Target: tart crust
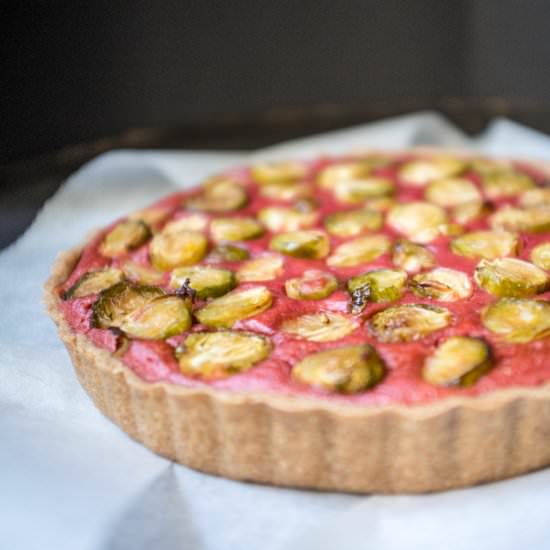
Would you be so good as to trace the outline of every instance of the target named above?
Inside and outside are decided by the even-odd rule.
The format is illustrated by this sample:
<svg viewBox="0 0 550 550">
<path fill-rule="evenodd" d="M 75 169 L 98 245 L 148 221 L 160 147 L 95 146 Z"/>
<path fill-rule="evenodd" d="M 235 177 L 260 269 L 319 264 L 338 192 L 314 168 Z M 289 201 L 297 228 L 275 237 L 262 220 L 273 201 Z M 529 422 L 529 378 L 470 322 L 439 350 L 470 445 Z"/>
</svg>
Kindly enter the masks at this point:
<svg viewBox="0 0 550 550">
<path fill-rule="evenodd" d="M 82 246 L 60 254 L 45 285 L 44 301 L 72 360 L 79 380 L 98 408 L 130 436 L 156 453 L 197 470 L 234 479 L 284 486 L 363 493 L 413 493 L 437 491 L 508 478 L 550 465 L 550 383 L 534 388 L 501 389 L 478 397 L 449 398 L 438 402 L 412 406 L 400 405 L 364 407 L 263 393 L 226 392 L 209 388 L 188 388 L 172 384 L 144 382 L 109 351 L 98 348 L 83 335 L 73 331 L 63 316 L 56 288 L 68 278 L 80 256 Z M 550 173 L 549 166 L 529 161 L 531 165 Z M 438 148 L 437 152 L 457 155 L 455 151 Z M 416 149 L 415 152 L 435 152 L 431 149 Z"/>
</svg>

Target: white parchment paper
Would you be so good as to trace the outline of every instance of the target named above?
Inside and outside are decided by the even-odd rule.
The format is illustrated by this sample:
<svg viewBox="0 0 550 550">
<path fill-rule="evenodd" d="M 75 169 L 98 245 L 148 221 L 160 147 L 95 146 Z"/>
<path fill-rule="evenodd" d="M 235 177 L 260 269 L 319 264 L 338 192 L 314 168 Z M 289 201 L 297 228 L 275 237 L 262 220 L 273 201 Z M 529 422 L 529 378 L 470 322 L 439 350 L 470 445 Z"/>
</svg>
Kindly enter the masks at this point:
<svg viewBox="0 0 550 550">
<path fill-rule="evenodd" d="M 0 255 L 0 550 L 167 550 L 178 549 L 211 550 L 351 549 L 393 550 L 472 549 L 550 549 L 550 469 L 512 480 L 470 489 L 425 496 L 362 496 L 283 489 L 236 482 L 201 474 L 161 458 L 134 442 L 102 416 L 79 386 L 66 353 L 41 305 L 41 288 L 57 252 L 81 242 L 91 230 L 177 189 L 194 183 L 210 173 L 255 158 L 272 158 L 333 153 L 366 147 L 393 148 L 422 144 L 472 148 L 485 153 L 550 158 L 550 138 L 505 120 L 496 120 L 483 135 L 471 140 L 435 113 L 421 113 L 283 144 L 250 155 L 209 152 L 201 153 L 115 152 L 102 155 L 79 170 L 46 205 L 27 234 Z"/>
</svg>

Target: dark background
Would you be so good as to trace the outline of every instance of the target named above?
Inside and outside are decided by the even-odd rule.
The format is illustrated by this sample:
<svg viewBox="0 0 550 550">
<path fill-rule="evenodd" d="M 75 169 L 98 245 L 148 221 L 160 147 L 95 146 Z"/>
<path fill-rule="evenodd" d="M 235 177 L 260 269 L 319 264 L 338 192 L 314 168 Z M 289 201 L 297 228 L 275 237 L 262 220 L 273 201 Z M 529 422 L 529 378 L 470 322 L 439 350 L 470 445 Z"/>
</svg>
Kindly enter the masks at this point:
<svg viewBox="0 0 550 550">
<path fill-rule="evenodd" d="M 470 133 L 480 130 L 493 115 L 505 115 L 550 132 L 550 2 L 543 0 L 436 0 L 156 1 L 22 1 L 1 3 L 0 53 L 2 98 L 0 116 L 0 246 L 12 240 L 31 219 L 36 209 L 71 170 L 101 151 L 117 147 L 204 147 L 251 148 L 304 134 L 424 108 L 439 109 Z"/>
</svg>

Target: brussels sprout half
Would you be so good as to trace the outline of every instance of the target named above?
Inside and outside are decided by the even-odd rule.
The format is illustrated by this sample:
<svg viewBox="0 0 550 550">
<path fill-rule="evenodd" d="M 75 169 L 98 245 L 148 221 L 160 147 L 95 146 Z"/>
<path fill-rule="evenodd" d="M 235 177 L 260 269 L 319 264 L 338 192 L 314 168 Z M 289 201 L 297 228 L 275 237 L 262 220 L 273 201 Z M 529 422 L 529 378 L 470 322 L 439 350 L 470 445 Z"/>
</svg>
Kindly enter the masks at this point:
<svg viewBox="0 0 550 550">
<path fill-rule="evenodd" d="M 543 243 L 533 248 L 530 255 L 531 261 L 537 266 L 542 269 L 546 270 L 550 270 L 550 243 Z"/>
<path fill-rule="evenodd" d="M 171 274 L 170 285 L 173 288 L 178 288 L 187 283 L 195 291 L 197 296 L 202 299 L 222 296 L 234 288 L 237 284 L 235 276 L 233 272 L 229 270 L 207 266 L 192 266 L 176 268 Z"/>
<path fill-rule="evenodd" d="M 395 265 L 408 272 L 413 273 L 428 268 L 433 267 L 436 263 L 434 254 L 421 245 L 402 239 L 398 239 L 394 245 L 393 250 L 392 260 Z"/>
<path fill-rule="evenodd" d="M 383 217 L 381 213 L 373 210 L 364 209 L 333 213 L 326 217 L 324 224 L 326 229 L 330 234 L 341 237 L 347 237 L 356 236 L 362 233 L 373 231 L 380 229 L 383 223 Z"/>
<path fill-rule="evenodd" d="M 122 264 L 121 268 L 127 278 L 133 282 L 148 285 L 159 285 L 163 283 L 164 279 L 164 273 L 152 268 L 138 264 L 137 262 L 127 261 Z"/>
<path fill-rule="evenodd" d="M 476 383 L 478 379 L 491 369 L 492 365 L 489 347 L 485 341 L 479 338 L 456 336 L 447 339 L 439 345 L 433 354 L 427 358 L 423 367 L 422 376 L 426 382 L 440 386 L 456 386 L 467 387 Z"/>
<path fill-rule="evenodd" d="M 260 237 L 264 231 L 263 227 L 256 219 L 248 217 L 242 217 L 240 218 L 235 217 L 231 218 L 219 218 L 212 221 L 210 229 L 213 240 L 217 242 L 222 241 L 237 241 L 254 239 Z"/>
<path fill-rule="evenodd" d="M 482 323 L 488 330 L 510 343 L 527 343 L 550 335 L 550 303 L 528 299 L 510 298 L 503 298 L 483 309 L 481 315 Z"/>
<path fill-rule="evenodd" d="M 493 199 L 515 196 L 523 192 L 536 186 L 535 182 L 531 178 L 525 174 L 511 170 L 502 170 L 485 174 L 482 178 L 482 185 L 485 193 L 488 198 Z"/>
<path fill-rule="evenodd" d="M 185 340 L 182 353 L 177 357 L 182 373 L 192 376 L 197 376 L 207 379 L 222 378 L 244 372 L 268 357 L 272 347 L 270 341 L 262 336 L 245 332 L 225 330 L 214 332 L 197 332 L 189 335 Z"/>
<path fill-rule="evenodd" d="M 105 289 L 110 287 L 124 279 L 124 274 L 118 269 L 112 268 L 109 268 L 87 273 L 80 277 L 78 281 L 62 295 L 64 300 L 82 297 L 98 293 Z"/>
<path fill-rule="evenodd" d="M 272 254 L 259 257 L 242 263 L 237 272 L 237 279 L 241 282 L 251 282 L 272 280 L 281 275 L 283 271 L 284 259 L 278 255 Z"/>
<path fill-rule="evenodd" d="M 258 218 L 271 232 L 288 231 L 295 231 L 304 228 L 310 227 L 316 223 L 319 216 L 318 211 L 303 211 L 294 207 L 271 206 L 262 209 L 258 213 Z"/>
<path fill-rule="evenodd" d="M 287 296 L 293 299 L 300 300 L 321 300 L 331 295 L 338 287 L 338 283 L 336 278 L 332 274 L 316 270 L 306 270 L 302 277 L 288 279 L 285 283 L 285 289 Z"/>
<path fill-rule="evenodd" d="M 262 185 L 259 191 L 260 195 L 266 198 L 274 200 L 287 202 L 302 198 L 308 197 L 312 194 L 312 190 L 310 186 L 304 183 L 299 183 L 292 181 L 278 181 Z"/>
<path fill-rule="evenodd" d="M 184 204 L 188 209 L 217 213 L 233 211 L 242 208 L 248 202 L 248 196 L 246 191 L 242 185 L 238 182 L 230 179 L 222 178 L 216 178 L 204 184 L 200 194 L 187 198 Z"/>
<path fill-rule="evenodd" d="M 416 201 L 405 204 L 398 204 L 389 211 L 387 218 L 387 223 L 395 230 L 401 233 L 414 242 L 422 243 L 426 243 L 431 241 L 441 234 L 441 226 L 447 223 L 447 216 L 444 209 L 436 205 L 429 203 L 420 201 Z"/>
<path fill-rule="evenodd" d="M 445 308 L 424 304 L 405 304 L 390 307 L 373 315 L 368 323 L 369 329 L 379 341 L 387 343 L 405 342 L 417 340 L 449 325 L 452 319 L 451 313 Z"/>
<path fill-rule="evenodd" d="M 519 199 L 519 204 L 524 207 L 541 206 L 550 206 L 550 187 L 540 188 L 538 187 L 536 188 L 529 189 L 520 194 Z"/>
<path fill-rule="evenodd" d="M 359 203 L 369 199 L 383 197 L 393 195 L 395 191 L 395 186 L 391 179 L 380 177 L 371 177 L 367 178 L 341 181 L 333 185 L 332 190 L 337 200 L 343 203 Z"/>
<path fill-rule="evenodd" d="M 177 267 L 192 265 L 199 262 L 203 258 L 207 251 L 208 243 L 206 236 L 201 233 L 194 231 L 177 231 L 179 232 L 159 233 L 153 238 L 150 245 L 150 254 L 151 262 L 156 269 L 163 271 L 168 271 Z"/>
<path fill-rule="evenodd" d="M 381 381 L 385 373 L 384 364 L 373 347 L 367 344 L 336 348 L 311 354 L 307 356 L 296 364 L 292 370 L 291 375 L 296 382 L 323 389 L 327 391 L 348 394 L 352 394 L 367 390 Z"/>
<path fill-rule="evenodd" d="M 452 207 L 463 204 L 476 201 L 481 201 L 481 194 L 477 188 L 470 180 L 463 178 L 448 178 L 431 182 L 427 187 L 425 193 L 426 200 L 442 207 Z"/>
<path fill-rule="evenodd" d="M 139 308 L 129 313 L 121 319 L 119 327 L 123 331 L 130 336 L 143 339 L 165 339 L 188 330 L 191 326 L 192 322 L 188 306 L 185 300 L 177 296 L 170 295 L 158 297 Z"/>
<path fill-rule="evenodd" d="M 515 234 L 505 231 L 477 231 L 468 233 L 453 240 L 450 244 L 451 249 L 453 253 L 467 257 L 472 258 L 494 259 L 505 256 L 516 255 L 518 248 L 518 238 Z"/>
<path fill-rule="evenodd" d="M 101 291 L 98 299 L 93 306 L 92 325 L 97 328 L 102 328 L 119 327 L 122 320 L 125 316 L 133 311 L 142 307 L 156 298 L 164 296 L 164 292 L 159 288 L 153 286 L 141 285 L 136 285 L 127 281 L 122 281 Z"/>
<path fill-rule="evenodd" d="M 440 301 L 448 302 L 455 301 L 469 297 L 472 292 L 472 285 L 467 274 L 457 270 L 446 268 L 437 268 L 428 272 L 418 274 L 411 279 L 410 286 L 411 290 L 419 296 L 431 298 Z"/>
<path fill-rule="evenodd" d="M 334 267 L 353 267 L 373 260 L 388 252 L 391 247 L 391 241 L 387 236 L 380 234 L 376 234 L 357 238 L 339 245 L 331 256 L 327 260 L 328 265 Z"/>
<path fill-rule="evenodd" d="M 250 255 L 246 249 L 230 244 L 221 244 L 213 248 L 208 256 L 208 260 L 214 262 L 239 262 L 248 259 Z"/>
<path fill-rule="evenodd" d="M 280 327 L 282 331 L 307 340 L 315 342 L 327 342 L 337 340 L 346 336 L 355 330 L 358 326 L 357 321 L 349 318 L 339 313 L 334 313 L 328 311 L 302 315 L 296 318 L 284 321 Z"/>
<path fill-rule="evenodd" d="M 322 169 L 318 174 L 317 181 L 321 187 L 327 188 L 331 188 L 336 184 L 343 181 L 360 179 L 369 175 L 372 169 L 372 165 L 369 162 L 359 161 L 353 161 L 334 163 Z"/>
<path fill-rule="evenodd" d="M 302 230 L 283 233 L 275 236 L 271 239 L 270 246 L 271 249 L 293 257 L 315 259 L 324 258 L 329 252 L 330 248 L 330 244 L 326 235 L 323 231 L 315 230 Z"/>
<path fill-rule="evenodd" d="M 432 181 L 457 176 L 465 170 L 466 164 L 462 159 L 440 156 L 436 157 L 413 160 L 405 163 L 399 170 L 399 178 L 410 185 L 417 186 L 423 186 Z"/>
<path fill-rule="evenodd" d="M 270 291 L 263 286 L 259 286 L 243 290 L 238 289 L 221 297 L 213 300 L 194 313 L 201 324 L 213 327 L 229 328 L 237 321 L 257 315 L 266 310 L 272 305 L 272 296 Z"/>
<path fill-rule="evenodd" d="M 123 255 L 145 243 L 151 237 L 151 232 L 148 226 L 142 220 L 127 220 L 119 223 L 105 235 L 99 247 L 99 251 L 103 256 L 112 258 L 118 256 Z"/>
<path fill-rule="evenodd" d="M 352 313 L 358 313 L 362 311 L 369 301 L 376 302 L 385 302 L 397 300 L 400 298 L 403 292 L 407 278 L 407 274 L 403 270 L 385 269 L 378 269 L 351 278 L 347 283 L 347 287 L 352 299 L 351 309 Z"/>
<path fill-rule="evenodd" d="M 251 174 L 254 180 L 261 184 L 267 184 L 275 182 L 288 181 L 294 181 L 306 177 L 308 170 L 307 165 L 297 162 L 287 161 L 285 162 L 261 163 L 254 165 L 251 169 Z"/>
<path fill-rule="evenodd" d="M 534 207 L 519 208 L 504 206 L 491 215 L 489 221 L 492 228 L 512 231 L 523 231 L 531 233 L 537 233 L 550 231 L 550 205 L 532 206 Z"/>
<path fill-rule="evenodd" d="M 514 258 L 498 258 L 490 261 L 481 260 L 475 270 L 474 278 L 479 287 L 493 295 L 501 297 L 505 296 L 514 297 L 527 297 L 544 292 L 550 288 L 550 278 L 546 272 L 538 267 L 528 262 Z"/>
<path fill-rule="evenodd" d="M 466 224 L 477 219 L 490 211 L 491 205 L 482 201 L 472 201 L 455 205 L 451 210 L 451 216 L 454 221 L 460 224 Z"/>
</svg>

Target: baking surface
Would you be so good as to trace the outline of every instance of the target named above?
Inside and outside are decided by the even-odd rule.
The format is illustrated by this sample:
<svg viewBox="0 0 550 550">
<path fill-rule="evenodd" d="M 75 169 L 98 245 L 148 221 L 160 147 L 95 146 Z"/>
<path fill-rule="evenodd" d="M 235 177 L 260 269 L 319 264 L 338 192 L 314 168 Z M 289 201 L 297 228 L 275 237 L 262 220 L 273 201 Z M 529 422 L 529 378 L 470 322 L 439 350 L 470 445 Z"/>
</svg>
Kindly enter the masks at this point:
<svg viewBox="0 0 550 550">
<path fill-rule="evenodd" d="M 438 495 L 410 497 L 364 497 L 286 490 L 233 482 L 200 474 L 161 459 L 132 441 L 99 414 L 76 382 L 69 360 L 39 302 L 42 282 L 46 279 L 56 252 L 80 242 L 89 231 L 224 167 L 251 161 L 251 157 L 223 154 L 177 154 L 120 152 L 103 155 L 79 171 L 45 208 L 29 232 L 17 244 L 0 255 L 0 289 L 4 330 L 0 335 L 4 381 L 0 388 L 0 421 L 2 438 L 0 469 L 5 473 L 0 510 L 0 537 L 11 548 L 147 549 L 153 542 L 157 548 L 235 549 L 240 548 L 344 548 L 438 548 L 452 537 L 454 548 L 472 548 L 490 537 L 493 548 L 544 548 L 549 532 L 545 522 L 550 499 L 550 470 L 506 482 Z M 271 158 L 327 152 L 336 153 L 363 146 L 394 147 L 438 143 L 449 146 L 471 146 L 462 135 L 438 117 L 427 114 L 337 133 L 326 141 L 313 139 L 270 149 L 264 156 Z M 501 121 L 478 144 L 483 152 L 550 158 L 550 141 L 531 132 Z"/>
</svg>

